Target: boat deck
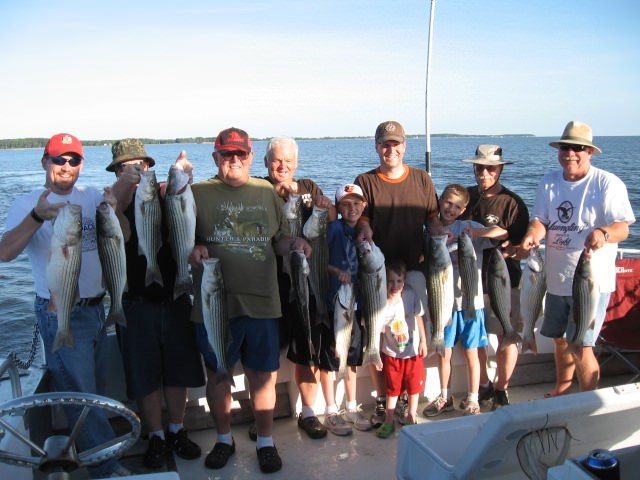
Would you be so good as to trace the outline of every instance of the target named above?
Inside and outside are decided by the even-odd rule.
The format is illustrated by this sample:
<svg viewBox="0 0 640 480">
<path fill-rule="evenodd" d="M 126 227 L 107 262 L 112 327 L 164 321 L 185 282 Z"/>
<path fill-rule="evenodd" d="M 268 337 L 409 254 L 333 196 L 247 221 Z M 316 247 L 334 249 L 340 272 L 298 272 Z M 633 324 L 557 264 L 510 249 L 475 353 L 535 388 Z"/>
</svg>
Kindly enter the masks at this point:
<svg viewBox="0 0 640 480">
<path fill-rule="evenodd" d="M 267 475 L 261 473 L 258 466 L 254 443 L 248 437 L 249 423 L 236 424 L 231 428 L 236 444 L 236 452 L 226 467 L 220 470 L 212 470 L 204 467 L 204 456 L 215 444 L 216 433 L 214 429 L 195 430 L 190 432 L 190 437 L 202 447 L 203 455 L 200 459 L 188 461 L 173 457 L 169 458 L 167 471 L 177 471 L 182 479 L 197 480 L 267 478 L 274 479 L 298 479 L 321 480 L 341 478 L 395 478 L 396 457 L 399 429 L 390 438 L 383 440 L 376 437 L 374 431 L 366 432 L 354 431 L 351 436 L 339 437 L 329 433 L 325 439 L 313 440 L 298 428 L 295 417 L 276 419 L 274 429 L 274 438 L 283 462 L 282 471 Z M 543 398 L 545 393 L 553 390 L 553 384 L 549 383 L 512 387 L 509 391 L 511 403 L 518 403 Z M 137 474 L 155 473 L 145 469 L 141 462 L 146 447 L 147 441 L 141 438 L 137 443 L 122 459 L 122 464 Z M 626 383 L 630 376 L 625 374 L 603 377 L 600 387 L 607 387 Z M 434 421 L 461 416 L 463 412 L 458 409 L 456 399 L 456 410 L 443 414 L 435 419 L 426 419 L 420 415 L 419 423 Z M 84 468 L 70 474 L 72 479 L 78 480 L 90 478 Z M 427 403 L 420 402 L 419 414 Z"/>
</svg>

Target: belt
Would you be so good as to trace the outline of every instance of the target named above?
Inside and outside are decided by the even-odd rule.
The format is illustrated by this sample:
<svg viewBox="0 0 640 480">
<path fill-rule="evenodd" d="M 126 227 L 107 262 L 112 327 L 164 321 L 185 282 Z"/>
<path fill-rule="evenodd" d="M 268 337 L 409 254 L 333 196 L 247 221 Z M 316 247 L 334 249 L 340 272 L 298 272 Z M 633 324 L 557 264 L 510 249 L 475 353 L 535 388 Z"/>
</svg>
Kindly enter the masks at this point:
<svg viewBox="0 0 640 480">
<path fill-rule="evenodd" d="M 96 306 L 100 304 L 104 298 L 105 294 L 103 293 L 102 295 L 95 297 L 82 298 L 74 305 L 79 307 L 90 306 Z M 51 301 L 49 299 L 36 295 L 36 299 L 40 301 Z"/>
<path fill-rule="evenodd" d="M 159 304 L 166 303 L 170 303 L 170 299 L 161 299 L 151 298 L 140 295 L 127 293 L 125 292 L 123 295 L 123 299 L 131 302 L 144 303 L 154 303 Z"/>
</svg>

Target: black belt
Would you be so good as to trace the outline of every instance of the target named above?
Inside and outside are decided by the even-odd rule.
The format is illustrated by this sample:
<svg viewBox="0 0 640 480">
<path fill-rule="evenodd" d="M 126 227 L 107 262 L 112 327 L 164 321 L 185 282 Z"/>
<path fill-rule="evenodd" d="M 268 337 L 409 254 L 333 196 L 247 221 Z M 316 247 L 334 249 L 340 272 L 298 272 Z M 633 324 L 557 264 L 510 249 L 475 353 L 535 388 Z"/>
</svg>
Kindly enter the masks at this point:
<svg viewBox="0 0 640 480">
<path fill-rule="evenodd" d="M 96 306 L 100 304 L 104 298 L 105 294 L 104 293 L 101 295 L 96 297 L 82 298 L 74 305 L 77 306 L 82 307 L 87 306 Z M 50 300 L 40 296 L 36 295 L 36 299 L 42 301 L 50 301 Z"/>
<path fill-rule="evenodd" d="M 144 303 L 154 303 L 158 304 L 167 303 L 171 303 L 171 299 L 167 298 L 161 298 L 163 299 L 155 298 L 151 298 L 140 295 L 128 293 L 126 291 L 123 295 L 123 299 L 131 302 Z"/>
</svg>

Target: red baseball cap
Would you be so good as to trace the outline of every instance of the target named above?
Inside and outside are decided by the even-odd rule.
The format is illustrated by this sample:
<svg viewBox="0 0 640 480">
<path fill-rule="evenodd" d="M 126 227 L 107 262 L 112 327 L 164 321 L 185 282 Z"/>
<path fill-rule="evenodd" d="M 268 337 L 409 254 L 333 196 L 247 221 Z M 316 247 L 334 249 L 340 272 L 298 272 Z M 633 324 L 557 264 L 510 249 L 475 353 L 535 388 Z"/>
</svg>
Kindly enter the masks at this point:
<svg viewBox="0 0 640 480">
<path fill-rule="evenodd" d="M 45 146 L 44 155 L 56 157 L 66 154 L 74 154 L 84 158 L 82 145 L 78 138 L 68 133 L 60 133 L 51 137 Z"/>
<path fill-rule="evenodd" d="M 239 150 L 248 153 L 252 152 L 250 137 L 245 131 L 234 127 L 231 127 L 220 132 L 216 138 L 215 143 L 215 151 L 230 151 Z"/>
</svg>

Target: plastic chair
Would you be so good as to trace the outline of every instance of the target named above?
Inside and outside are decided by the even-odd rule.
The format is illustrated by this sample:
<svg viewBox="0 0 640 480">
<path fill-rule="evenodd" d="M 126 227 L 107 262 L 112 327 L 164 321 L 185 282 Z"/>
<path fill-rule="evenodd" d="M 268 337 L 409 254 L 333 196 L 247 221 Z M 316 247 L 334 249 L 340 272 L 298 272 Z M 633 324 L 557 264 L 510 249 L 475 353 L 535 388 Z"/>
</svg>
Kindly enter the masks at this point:
<svg viewBox="0 0 640 480">
<path fill-rule="evenodd" d="M 640 258 L 625 258 L 616 260 L 617 276 L 616 291 L 612 292 L 604 323 L 597 342 L 599 360 L 604 353 L 609 356 L 599 363 L 602 366 L 614 358 L 623 362 L 633 373 L 630 383 L 640 377 L 640 366 L 629 359 L 625 354 L 634 353 L 640 354 Z"/>
</svg>

